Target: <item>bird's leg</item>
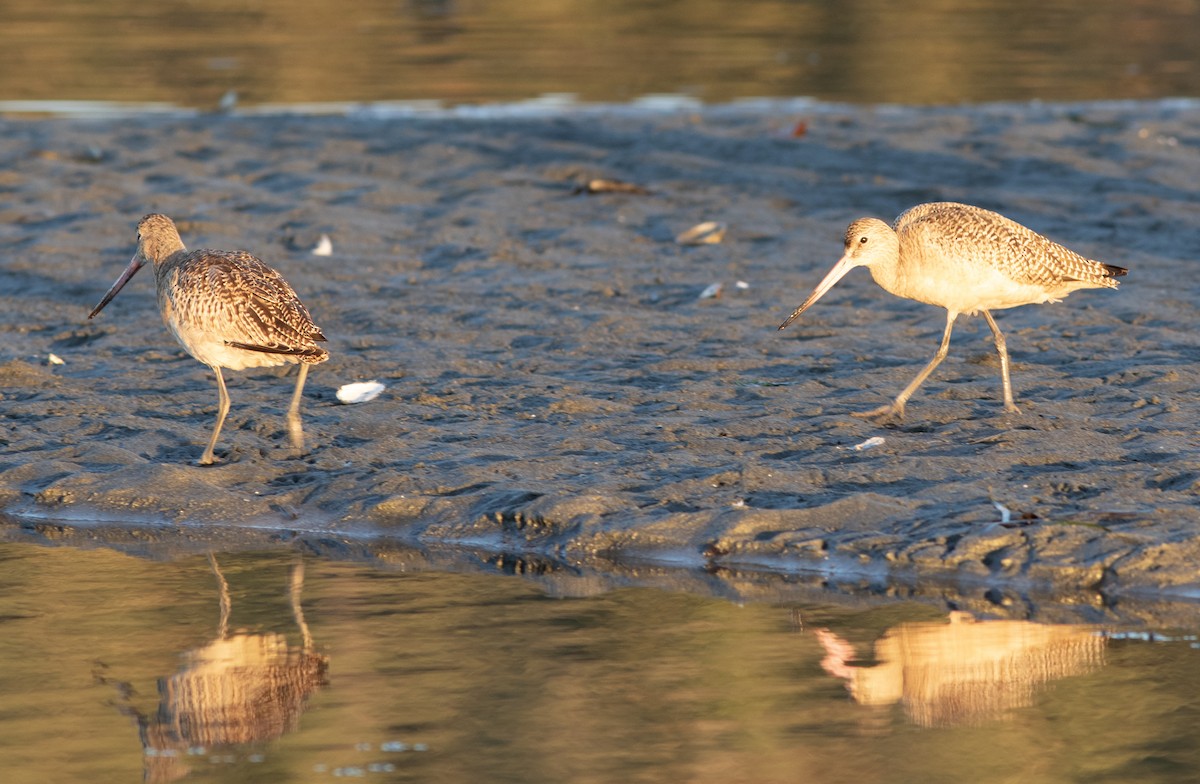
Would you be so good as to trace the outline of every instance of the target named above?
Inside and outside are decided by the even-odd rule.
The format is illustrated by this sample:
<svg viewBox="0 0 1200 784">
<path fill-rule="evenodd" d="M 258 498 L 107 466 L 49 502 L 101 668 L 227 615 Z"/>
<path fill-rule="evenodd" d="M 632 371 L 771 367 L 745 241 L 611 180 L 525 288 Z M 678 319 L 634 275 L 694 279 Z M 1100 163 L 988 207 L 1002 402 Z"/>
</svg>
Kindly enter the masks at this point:
<svg viewBox="0 0 1200 784">
<path fill-rule="evenodd" d="M 1001 370 L 1004 401 L 1005 410 L 1010 413 L 1019 414 L 1021 410 L 1015 405 L 1010 380 L 1010 364 L 1005 339 L 994 319 L 987 310 L 981 310 L 984 315 L 993 334 L 996 348 L 999 355 Z"/>
<path fill-rule="evenodd" d="M 297 457 L 303 454 L 304 444 L 303 434 L 299 410 L 303 388 L 305 383 L 309 364 L 300 363 L 299 375 L 293 396 L 287 412 L 287 418 L 291 442 Z"/>
<path fill-rule="evenodd" d="M 220 617 L 218 629 L 218 638 L 222 640 L 226 639 L 228 635 L 229 620 L 231 615 L 231 598 L 228 583 L 221 570 L 211 550 L 208 554 L 210 564 L 218 583 L 220 607 Z"/>
<path fill-rule="evenodd" d="M 901 393 L 897 396 L 893 402 L 867 412 L 851 414 L 858 417 L 902 420 L 904 414 L 906 402 L 948 354 L 950 339 L 953 326 L 958 314 L 953 311 L 948 311 L 945 331 L 940 345 L 933 358 Z"/>
<path fill-rule="evenodd" d="M 220 366 L 213 366 L 218 385 L 219 397 L 218 415 L 215 427 L 207 446 L 199 461 L 199 465 L 211 465 L 214 461 L 213 451 L 230 406 L 230 401 Z"/>
</svg>

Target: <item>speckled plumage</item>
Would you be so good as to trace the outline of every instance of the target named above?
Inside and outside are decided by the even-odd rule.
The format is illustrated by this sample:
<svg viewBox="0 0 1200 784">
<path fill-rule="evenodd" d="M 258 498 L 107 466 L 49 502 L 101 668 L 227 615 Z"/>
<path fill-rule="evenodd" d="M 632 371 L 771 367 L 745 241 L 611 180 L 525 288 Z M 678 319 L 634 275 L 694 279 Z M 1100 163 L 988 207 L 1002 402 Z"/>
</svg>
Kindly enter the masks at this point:
<svg viewBox="0 0 1200 784">
<path fill-rule="evenodd" d="M 317 345 L 324 337 L 288 283 L 275 271 L 248 253 L 204 249 L 175 255 L 155 268 L 159 306 L 165 323 L 188 352 L 202 363 L 234 369 L 278 365 L 288 362 L 319 363 L 328 359 L 328 352 Z"/>
<path fill-rule="evenodd" d="M 1040 290 L 1031 301 L 1016 304 L 1057 301 L 1071 292 L 1083 288 L 1118 288 L 1115 278 L 1125 274 L 1125 269 L 1088 259 L 1012 220 L 995 212 L 969 205 L 951 202 L 936 202 L 916 206 L 901 214 L 891 227 L 900 240 L 900 259 L 905 260 L 915 254 L 924 254 L 940 269 L 945 269 L 956 260 L 964 266 L 990 267 L 1004 276 L 1016 287 L 1030 286 Z M 1003 300 L 1003 292 L 995 291 L 981 296 L 976 309 L 998 309 L 1015 305 L 991 304 L 998 299 Z"/>
<path fill-rule="evenodd" d="M 1057 302 L 1072 292 L 1084 288 L 1118 288 L 1115 278 L 1126 274 L 1126 269 L 1090 260 L 995 212 L 960 203 L 938 202 L 919 205 L 901 214 L 891 227 L 877 218 L 863 218 L 851 223 L 846 232 L 844 255 L 803 304 L 780 325 L 781 330 L 798 317 L 855 266 L 867 266 L 874 280 L 891 294 L 947 308 L 947 321 L 941 346 L 934 358 L 892 403 L 862 415 L 902 418 L 907 400 L 947 354 L 953 324 L 958 315 L 983 313 L 992 331 L 1000 359 L 1005 409 L 1018 414 L 1012 395 L 1007 351 L 1003 336 L 989 311 L 1036 303 Z"/>
<path fill-rule="evenodd" d="M 229 406 L 221 368 L 239 369 L 300 363 L 301 371 L 288 413 L 290 435 L 297 452 L 304 448 L 298 408 L 308 366 L 325 361 L 330 355 L 316 343 L 326 340 L 289 284 L 277 272 L 246 251 L 187 250 L 172 219 L 162 214 L 149 214 L 138 223 L 138 248 L 129 266 L 89 316 L 95 316 L 146 261 L 154 264 L 158 302 L 164 323 L 190 356 L 215 370 L 220 396 L 218 422 L 200 463 L 212 463 L 214 447 Z"/>
</svg>

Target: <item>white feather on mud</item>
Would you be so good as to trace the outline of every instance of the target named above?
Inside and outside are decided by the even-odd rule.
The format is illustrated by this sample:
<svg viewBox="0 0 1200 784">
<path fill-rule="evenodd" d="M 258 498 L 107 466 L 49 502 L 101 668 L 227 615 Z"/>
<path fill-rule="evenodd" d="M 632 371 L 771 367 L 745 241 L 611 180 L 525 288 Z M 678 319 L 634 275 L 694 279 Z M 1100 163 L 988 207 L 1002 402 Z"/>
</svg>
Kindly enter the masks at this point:
<svg viewBox="0 0 1200 784">
<path fill-rule="evenodd" d="M 351 404 L 367 402 L 376 398 L 385 389 L 385 385 L 373 380 L 368 382 L 359 382 L 343 385 L 337 391 L 336 395 L 339 401 L 345 404 Z"/>
<path fill-rule="evenodd" d="M 873 436 L 858 444 L 857 444 L 852 448 L 856 451 L 863 451 L 885 444 L 885 438 L 878 436 Z"/>
</svg>

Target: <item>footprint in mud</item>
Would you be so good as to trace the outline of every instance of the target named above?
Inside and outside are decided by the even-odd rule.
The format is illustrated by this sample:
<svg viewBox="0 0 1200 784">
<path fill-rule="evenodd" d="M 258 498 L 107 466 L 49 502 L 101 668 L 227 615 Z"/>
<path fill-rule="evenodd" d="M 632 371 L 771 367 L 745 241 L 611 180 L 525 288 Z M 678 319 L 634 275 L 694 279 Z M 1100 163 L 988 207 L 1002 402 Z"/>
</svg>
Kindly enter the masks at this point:
<svg viewBox="0 0 1200 784">
<path fill-rule="evenodd" d="M 51 348 L 58 350 L 74 349 L 94 342 L 109 334 L 107 330 L 87 329 L 73 329 L 55 335 L 51 344 Z"/>
<path fill-rule="evenodd" d="M 195 190 L 194 183 L 186 177 L 171 173 L 156 173 L 145 175 L 144 181 L 153 193 L 167 194 L 185 196 L 193 194 Z"/>
<path fill-rule="evenodd" d="M 312 178 L 285 172 L 269 172 L 251 180 L 251 184 L 257 188 L 262 188 L 270 192 L 278 194 L 292 194 L 305 192 L 314 182 Z"/>
</svg>

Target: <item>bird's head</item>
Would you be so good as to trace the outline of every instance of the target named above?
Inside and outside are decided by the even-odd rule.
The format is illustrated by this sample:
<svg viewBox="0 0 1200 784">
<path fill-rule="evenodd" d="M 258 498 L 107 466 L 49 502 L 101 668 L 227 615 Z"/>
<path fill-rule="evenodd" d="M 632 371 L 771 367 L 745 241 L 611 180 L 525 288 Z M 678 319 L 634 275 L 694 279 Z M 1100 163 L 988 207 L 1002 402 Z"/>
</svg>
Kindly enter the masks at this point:
<svg viewBox="0 0 1200 784">
<path fill-rule="evenodd" d="M 876 218 L 862 218 L 850 224 L 846 231 L 844 241 L 844 254 L 804 302 L 778 328 L 782 330 L 819 299 L 853 268 L 863 266 L 869 267 L 877 263 L 898 258 L 898 239 L 896 234 L 886 223 Z"/>
<path fill-rule="evenodd" d="M 107 305 L 146 262 L 154 264 L 161 263 L 177 252 L 186 250 L 173 221 L 165 215 L 153 213 L 142 218 L 137 227 L 137 248 L 133 257 L 124 271 L 88 316 L 90 320 Z"/>
<path fill-rule="evenodd" d="M 164 214 L 152 213 L 143 217 L 139 222 L 137 229 L 137 250 L 134 259 L 140 259 L 140 264 L 151 263 L 161 263 L 175 253 L 185 249 L 173 220 Z"/>
</svg>

